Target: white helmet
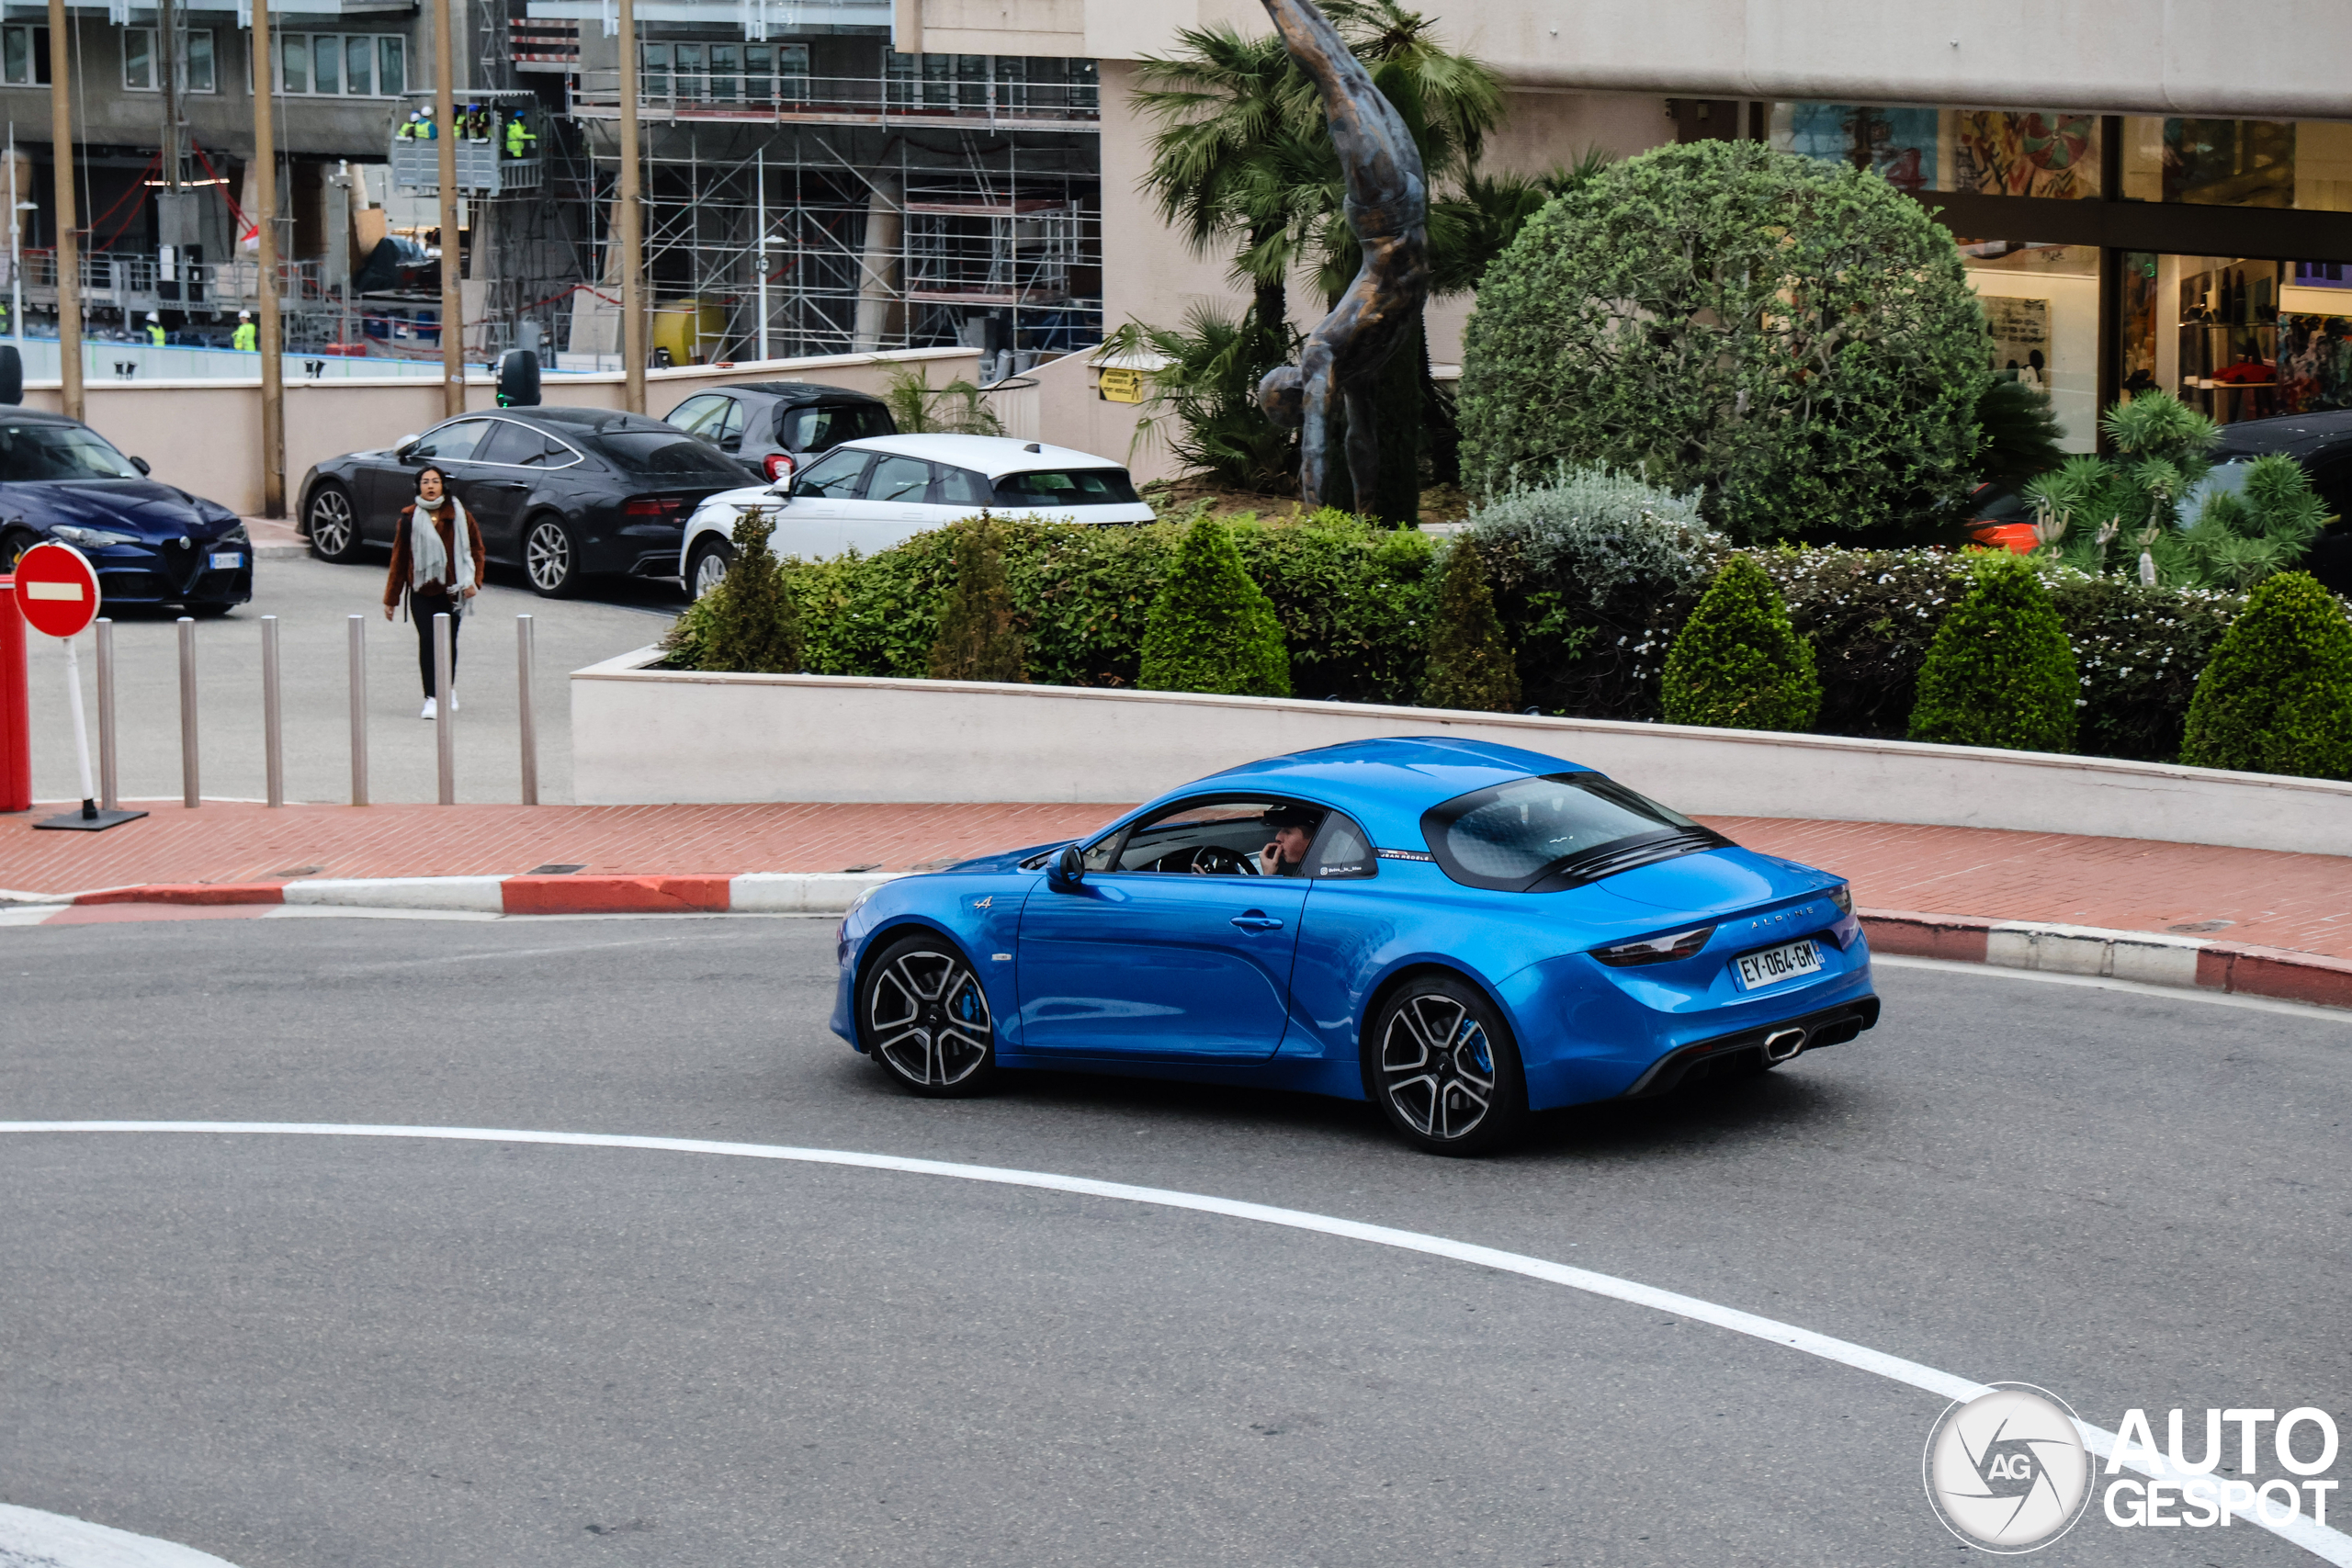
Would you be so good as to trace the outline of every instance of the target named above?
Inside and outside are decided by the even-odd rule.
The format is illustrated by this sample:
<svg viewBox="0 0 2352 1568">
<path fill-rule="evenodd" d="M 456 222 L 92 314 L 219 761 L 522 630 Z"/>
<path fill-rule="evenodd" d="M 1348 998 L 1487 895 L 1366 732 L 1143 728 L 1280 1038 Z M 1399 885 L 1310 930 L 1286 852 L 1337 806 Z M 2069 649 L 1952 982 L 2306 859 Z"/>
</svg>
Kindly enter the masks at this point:
<svg viewBox="0 0 2352 1568">
<path fill-rule="evenodd" d="M 152 310 L 147 313 L 146 320 L 150 322 L 160 323 L 160 313 Z"/>
<path fill-rule="evenodd" d="M 238 314 L 238 319 L 242 321 L 250 321 L 252 318 L 251 312 L 246 310 L 240 310 Z"/>
</svg>

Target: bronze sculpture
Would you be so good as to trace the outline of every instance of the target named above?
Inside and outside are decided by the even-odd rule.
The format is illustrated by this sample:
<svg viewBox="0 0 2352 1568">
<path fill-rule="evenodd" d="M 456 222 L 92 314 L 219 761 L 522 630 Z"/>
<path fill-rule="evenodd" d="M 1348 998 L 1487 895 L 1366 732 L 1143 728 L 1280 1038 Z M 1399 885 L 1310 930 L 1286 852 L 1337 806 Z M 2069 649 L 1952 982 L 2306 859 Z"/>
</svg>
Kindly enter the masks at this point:
<svg viewBox="0 0 2352 1568">
<path fill-rule="evenodd" d="M 1370 389 L 1376 375 L 1408 334 L 1429 290 L 1428 186 L 1419 149 L 1403 120 L 1312 0 L 1262 0 L 1290 53 L 1319 85 L 1346 183 L 1345 216 L 1363 250 L 1363 265 L 1339 302 L 1306 339 L 1299 363 L 1269 372 L 1258 385 L 1258 400 L 1270 418 L 1285 428 L 1302 426 L 1301 494 L 1309 507 L 1326 504 L 1329 434 L 1334 412 L 1343 400 L 1347 414 L 1346 460 L 1359 510 L 1371 499 L 1377 468 L 1378 438 Z"/>
</svg>

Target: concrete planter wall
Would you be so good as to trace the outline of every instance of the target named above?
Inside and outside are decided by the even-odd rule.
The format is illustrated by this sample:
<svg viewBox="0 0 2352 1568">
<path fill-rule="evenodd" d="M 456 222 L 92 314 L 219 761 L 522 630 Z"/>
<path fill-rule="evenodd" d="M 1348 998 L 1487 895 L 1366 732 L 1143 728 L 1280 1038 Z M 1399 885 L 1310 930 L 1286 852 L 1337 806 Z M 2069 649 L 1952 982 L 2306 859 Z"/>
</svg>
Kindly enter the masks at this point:
<svg viewBox="0 0 2352 1568">
<path fill-rule="evenodd" d="M 1971 826 L 2352 855 L 2352 784 L 2118 761 L 1912 743 L 1303 701 L 1074 688 L 803 675 L 710 674 L 653 670 L 650 647 L 571 674 L 574 798 L 583 804 L 775 801 L 892 802 L 1135 802 L 1235 763 L 1297 750 L 1398 733 L 1462 736 L 1524 748 L 1593 766 L 1674 807 L 1692 813 Z"/>
</svg>

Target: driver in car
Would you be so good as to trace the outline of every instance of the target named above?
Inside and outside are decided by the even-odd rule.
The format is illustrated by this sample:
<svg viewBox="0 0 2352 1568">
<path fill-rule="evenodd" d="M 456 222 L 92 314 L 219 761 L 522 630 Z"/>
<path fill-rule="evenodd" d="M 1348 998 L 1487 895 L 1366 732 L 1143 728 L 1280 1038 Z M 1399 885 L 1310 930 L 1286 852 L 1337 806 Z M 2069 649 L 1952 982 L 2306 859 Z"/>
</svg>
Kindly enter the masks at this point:
<svg viewBox="0 0 2352 1568">
<path fill-rule="evenodd" d="M 1280 805 L 1270 807 L 1261 817 L 1262 825 L 1273 830 L 1273 840 L 1258 852 L 1258 874 L 1270 876 L 1304 876 L 1304 861 L 1321 819 L 1321 813 L 1296 806 Z M 1210 868 L 1196 858 L 1192 869 L 1195 874 L 1211 874 Z"/>
</svg>

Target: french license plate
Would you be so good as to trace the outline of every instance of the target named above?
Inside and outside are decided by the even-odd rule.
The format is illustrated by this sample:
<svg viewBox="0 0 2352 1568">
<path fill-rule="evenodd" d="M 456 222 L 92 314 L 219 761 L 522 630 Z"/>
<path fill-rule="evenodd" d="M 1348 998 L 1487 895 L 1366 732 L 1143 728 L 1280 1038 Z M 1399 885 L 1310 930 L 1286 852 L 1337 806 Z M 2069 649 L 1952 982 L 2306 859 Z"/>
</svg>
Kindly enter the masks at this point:
<svg viewBox="0 0 2352 1568">
<path fill-rule="evenodd" d="M 242 566 L 243 559 L 241 551 L 211 552 L 209 558 L 209 570 L 232 570 Z"/>
<path fill-rule="evenodd" d="M 1751 990 L 1792 978 L 1818 973 L 1824 966 L 1817 942 L 1808 939 L 1739 956 L 1735 962 L 1742 988 Z"/>
</svg>

